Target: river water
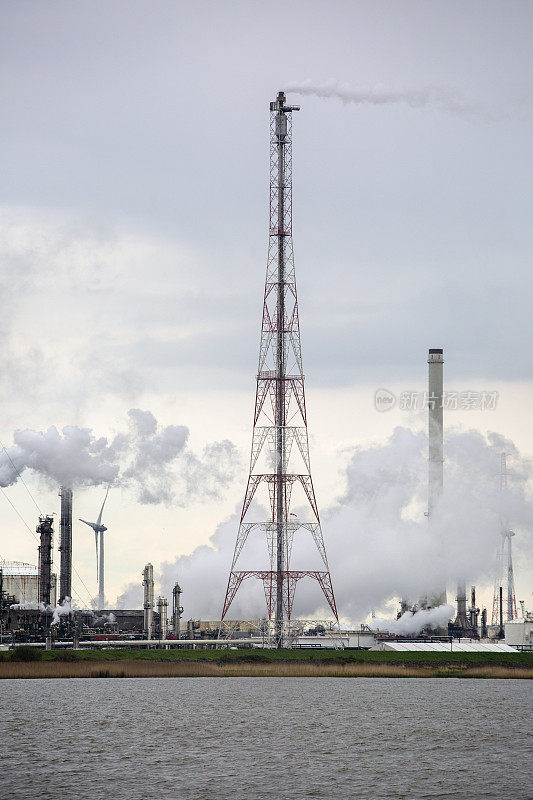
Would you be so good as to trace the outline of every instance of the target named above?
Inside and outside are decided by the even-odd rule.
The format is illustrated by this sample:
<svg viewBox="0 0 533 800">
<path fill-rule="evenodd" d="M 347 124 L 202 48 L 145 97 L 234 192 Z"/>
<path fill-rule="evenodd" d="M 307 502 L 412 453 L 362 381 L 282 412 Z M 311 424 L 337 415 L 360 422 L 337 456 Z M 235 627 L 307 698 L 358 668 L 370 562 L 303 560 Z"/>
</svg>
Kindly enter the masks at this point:
<svg viewBox="0 0 533 800">
<path fill-rule="evenodd" d="M 530 764 L 532 682 L 515 680 L 343 678 L 203 678 L 105 679 L 5 680 L 0 682 L 2 762 L 0 774 L 0 800 L 280 800 L 320 798 L 371 800 L 445 800 L 525 800 L 533 797 L 532 773 Z"/>
</svg>

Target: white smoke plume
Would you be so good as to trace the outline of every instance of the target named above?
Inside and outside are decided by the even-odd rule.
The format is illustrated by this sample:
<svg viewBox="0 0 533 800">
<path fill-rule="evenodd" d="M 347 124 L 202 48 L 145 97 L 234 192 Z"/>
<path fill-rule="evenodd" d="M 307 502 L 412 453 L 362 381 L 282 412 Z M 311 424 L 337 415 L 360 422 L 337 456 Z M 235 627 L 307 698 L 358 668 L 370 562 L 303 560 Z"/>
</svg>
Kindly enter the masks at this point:
<svg viewBox="0 0 533 800">
<path fill-rule="evenodd" d="M 41 602 L 30 601 L 22 603 L 17 603 L 10 605 L 10 609 L 24 611 L 28 610 L 35 611 L 39 611 L 43 613 L 47 611 L 51 611 L 52 606 L 46 606 Z"/>
<path fill-rule="evenodd" d="M 239 464 L 235 446 L 227 440 L 208 444 L 201 455 L 197 455 L 188 448 L 189 429 L 181 425 L 159 426 L 152 412 L 131 408 L 128 414 L 129 429 L 110 439 L 96 436 L 91 429 L 68 426 L 59 431 L 54 426 L 45 431 L 24 430 L 14 432 L 14 445 L 0 452 L 0 486 L 5 487 L 13 484 L 25 470 L 33 470 L 52 484 L 67 485 L 73 487 L 106 484 L 132 487 L 141 503 L 171 503 L 184 504 L 197 497 L 216 497 L 221 489 L 229 485 Z"/>
<path fill-rule="evenodd" d="M 429 609 L 421 609 L 413 613 L 409 611 L 405 612 L 398 620 L 392 620 L 381 618 L 372 619 L 368 626 L 373 630 L 387 631 L 399 635 L 414 635 L 419 633 L 426 628 L 446 628 L 447 624 L 454 615 L 454 607 L 448 604 L 444 604 L 437 607 Z"/>
<path fill-rule="evenodd" d="M 323 98 L 336 98 L 345 103 L 380 105 L 399 104 L 405 104 L 414 109 L 433 107 L 450 114 L 463 117 L 486 116 L 486 113 L 471 103 L 467 102 L 457 91 L 447 87 L 429 86 L 418 89 L 394 90 L 382 84 L 377 84 L 372 87 L 364 86 L 355 86 L 333 79 L 317 83 L 307 79 L 302 81 L 294 81 L 285 85 L 284 90 L 288 93 L 303 95 L 312 95 Z"/>
<path fill-rule="evenodd" d="M 125 587 L 122 593 L 117 597 L 116 608 L 121 609 L 135 609 L 140 608 L 143 602 L 143 589 L 140 581 L 130 581 Z M 170 592 L 168 596 L 172 596 Z"/>
<path fill-rule="evenodd" d="M 111 612 L 109 613 L 105 613 L 101 615 L 95 617 L 92 622 L 92 627 L 103 627 L 107 625 L 113 625 L 116 621 L 116 616 Z"/>
<path fill-rule="evenodd" d="M 51 625 L 56 625 L 60 622 L 60 617 L 72 613 L 71 597 L 66 597 L 62 603 L 55 606 L 45 604 L 41 602 L 28 601 L 28 602 L 12 604 L 9 609 L 24 611 L 30 610 L 34 611 L 39 611 L 42 613 L 50 613 L 53 615 Z"/>
<path fill-rule="evenodd" d="M 58 604 L 53 610 L 53 617 L 51 622 L 51 626 L 56 625 L 60 622 L 60 617 L 71 614 L 72 612 L 71 598 L 66 596 L 62 604 Z"/>
<path fill-rule="evenodd" d="M 428 527 L 427 510 L 427 434 L 399 427 L 384 444 L 354 449 L 345 474 L 346 489 L 340 500 L 322 513 L 322 525 L 339 613 L 344 621 L 356 624 L 366 617 L 371 608 L 381 609 L 400 596 L 414 603 L 437 587 L 449 586 L 451 600 L 460 577 L 479 586 L 491 584 L 502 514 L 508 517 L 516 534 L 513 544 L 517 563 L 527 563 L 533 523 L 531 499 L 531 464 L 522 457 L 512 442 L 496 434 L 485 436 L 476 431 L 447 431 L 445 446 L 445 492 L 438 512 Z M 159 578 L 162 594 L 169 597 L 176 580 L 183 588 L 183 602 L 186 618 L 219 619 L 235 543 L 239 516 L 238 512 L 219 526 L 210 541 L 172 563 L 163 564 Z M 262 617 L 266 612 L 261 582 L 251 578 L 243 582 L 228 614 L 231 619 Z M 317 583 L 303 578 L 296 588 L 294 611 L 296 616 L 322 618 L 331 615 Z M 263 531 L 253 530 L 239 560 L 239 569 L 268 569 L 267 547 Z M 311 538 L 305 530 L 296 533 L 291 567 L 311 569 L 320 568 Z M 500 454 L 504 449 L 509 455 L 509 489 L 505 498 L 499 491 Z M 128 606 L 142 598 L 140 587 L 130 586 L 123 598 Z M 251 520 L 267 520 L 266 508 L 252 508 Z M 301 519 L 310 518 L 302 509 L 296 509 Z"/>
</svg>

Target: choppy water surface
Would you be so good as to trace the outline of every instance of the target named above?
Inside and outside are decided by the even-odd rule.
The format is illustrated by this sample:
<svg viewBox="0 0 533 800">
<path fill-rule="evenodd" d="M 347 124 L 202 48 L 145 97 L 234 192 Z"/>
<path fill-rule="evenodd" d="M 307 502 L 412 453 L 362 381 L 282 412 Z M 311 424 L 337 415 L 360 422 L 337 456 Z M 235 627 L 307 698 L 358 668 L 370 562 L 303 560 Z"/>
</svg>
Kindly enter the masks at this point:
<svg viewBox="0 0 533 800">
<path fill-rule="evenodd" d="M 531 682 L 514 680 L 275 678 L 172 678 L 146 679 L 13 680 L 0 682 L 2 713 L 2 761 L 0 793 L 2 800 L 175 800 L 288 800 L 292 798 L 356 798 L 360 800 L 436 799 L 495 800 L 533 797 L 529 759 L 531 751 Z"/>
</svg>

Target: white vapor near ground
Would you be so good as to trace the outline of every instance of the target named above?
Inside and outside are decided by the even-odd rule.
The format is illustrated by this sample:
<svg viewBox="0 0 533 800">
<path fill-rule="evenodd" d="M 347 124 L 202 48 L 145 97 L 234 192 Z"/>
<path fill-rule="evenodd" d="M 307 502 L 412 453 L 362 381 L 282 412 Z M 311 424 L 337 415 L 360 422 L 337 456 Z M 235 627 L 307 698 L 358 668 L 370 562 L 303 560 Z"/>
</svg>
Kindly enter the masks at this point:
<svg viewBox="0 0 533 800">
<path fill-rule="evenodd" d="M 516 535 L 514 543 L 517 564 L 530 550 L 533 519 L 530 501 L 531 464 L 522 457 L 513 443 L 497 434 L 484 435 L 470 429 L 446 432 L 445 491 L 439 512 L 429 528 L 427 517 L 427 434 L 398 427 L 384 444 L 354 449 L 346 471 L 344 496 L 322 513 L 322 524 L 339 614 L 343 621 L 357 623 L 366 617 L 371 608 L 384 609 L 397 597 L 416 601 L 436 587 L 449 586 L 449 600 L 454 598 L 457 581 L 462 576 L 468 583 L 491 584 L 502 516 L 510 520 Z M 159 578 L 162 593 L 169 597 L 175 580 L 183 587 L 183 605 L 197 617 L 219 619 L 238 526 L 238 512 L 220 525 L 210 539 L 210 546 L 204 545 L 170 563 L 163 564 Z M 252 579 L 244 581 L 228 613 L 231 619 L 265 616 L 265 605 L 261 583 Z M 305 618 L 330 616 L 317 583 L 302 579 L 296 590 L 294 613 Z M 254 530 L 243 551 L 238 568 L 267 569 L 267 548 L 263 533 Z M 295 537 L 292 565 L 293 569 L 320 567 L 310 537 L 303 531 Z M 499 492 L 499 463 L 502 450 L 509 454 L 509 487 L 506 497 Z M 141 601 L 141 585 L 131 584 L 120 599 L 124 607 Z M 255 507 L 253 519 L 266 519 L 265 508 Z M 412 619 L 404 619 L 401 626 L 413 625 Z"/>
<path fill-rule="evenodd" d="M 335 98 L 347 103 L 379 105 L 404 104 L 416 109 L 431 107 L 438 108 L 446 113 L 463 117 L 487 116 L 481 109 L 461 96 L 459 92 L 449 87 L 435 86 L 428 86 L 417 89 L 393 89 L 382 84 L 377 84 L 371 87 L 367 86 L 355 86 L 335 79 L 331 79 L 321 82 L 315 82 L 307 79 L 302 81 L 293 81 L 285 84 L 284 89 L 287 93 L 302 95 L 312 95 L 323 98 Z"/>
<path fill-rule="evenodd" d="M 41 602 L 31 601 L 21 603 L 17 603 L 10 605 L 10 609 L 23 611 L 28 610 L 37 611 L 41 611 L 44 613 L 47 609 L 51 609 L 51 606 L 45 606 L 45 604 Z"/>
<path fill-rule="evenodd" d="M 65 616 L 72 613 L 71 597 L 65 597 L 63 603 L 57 605 L 53 610 L 53 617 L 50 625 L 55 625 L 59 624 L 61 616 Z"/>
<path fill-rule="evenodd" d="M 45 612 L 53 614 L 51 625 L 59 625 L 60 617 L 72 613 L 71 597 L 65 597 L 64 601 L 56 606 L 46 605 L 44 603 L 31 601 L 23 603 L 12 604 L 10 608 L 14 610 L 24 611 L 28 610 Z"/>
<path fill-rule="evenodd" d="M 184 505 L 191 499 L 199 497 L 217 497 L 219 490 L 230 483 L 238 463 L 236 447 L 227 440 L 208 444 L 199 455 L 188 449 L 189 428 L 181 425 L 160 426 L 152 412 L 139 409 L 130 409 L 128 413 L 129 430 L 116 434 L 112 439 L 97 436 L 91 429 L 67 425 L 60 431 L 53 426 L 44 431 L 28 430 L 16 431 L 13 436 L 14 444 L 0 452 L 0 486 L 6 487 L 15 483 L 24 471 L 31 470 L 43 477 L 50 484 L 69 486 L 73 488 L 109 484 L 133 488 L 139 502 L 144 504 L 173 503 Z"/>
<path fill-rule="evenodd" d="M 444 604 L 437 607 L 429 609 L 421 609 L 413 613 L 409 611 L 405 612 L 400 618 L 394 620 L 382 618 L 373 618 L 369 625 L 372 630 L 377 630 L 388 631 L 400 635 L 412 635 L 417 634 L 426 628 L 433 628 L 446 627 L 448 622 L 451 620 L 455 612 L 453 606 L 448 604 Z"/>
</svg>

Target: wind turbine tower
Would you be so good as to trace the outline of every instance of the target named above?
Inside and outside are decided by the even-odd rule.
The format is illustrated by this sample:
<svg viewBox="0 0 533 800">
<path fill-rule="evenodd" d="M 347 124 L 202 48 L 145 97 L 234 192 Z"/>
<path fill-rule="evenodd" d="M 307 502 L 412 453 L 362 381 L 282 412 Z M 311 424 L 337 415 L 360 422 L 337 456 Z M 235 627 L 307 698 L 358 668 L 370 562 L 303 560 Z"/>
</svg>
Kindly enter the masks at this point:
<svg viewBox="0 0 533 800">
<path fill-rule="evenodd" d="M 102 524 L 102 515 L 109 491 L 108 486 L 106 493 L 101 509 L 96 522 L 89 522 L 80 518 L 83 523 L 86 524 L 94 530 L 95 536 L 96 555 L 97 567 L 98 597 L 98 610 L 102 610 L 105 606 L 104 587 L 104 533 L 108 528 Z"/>
</svg>

